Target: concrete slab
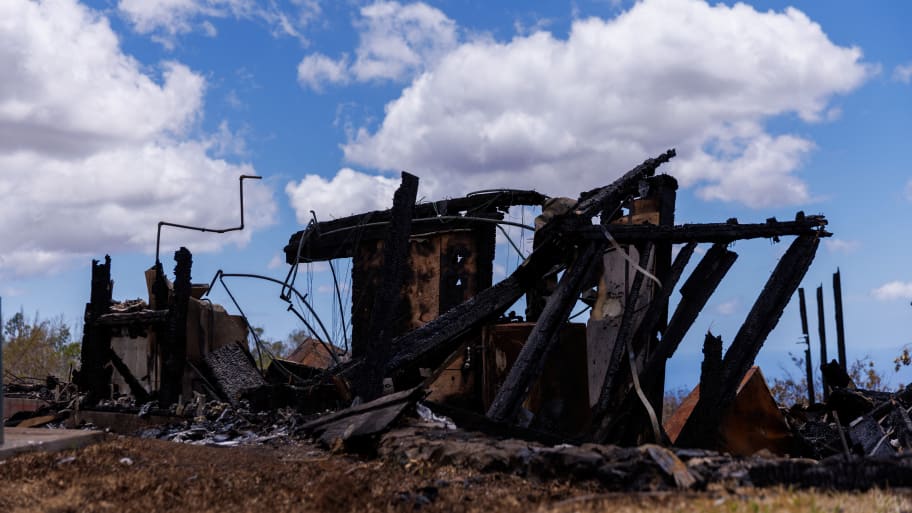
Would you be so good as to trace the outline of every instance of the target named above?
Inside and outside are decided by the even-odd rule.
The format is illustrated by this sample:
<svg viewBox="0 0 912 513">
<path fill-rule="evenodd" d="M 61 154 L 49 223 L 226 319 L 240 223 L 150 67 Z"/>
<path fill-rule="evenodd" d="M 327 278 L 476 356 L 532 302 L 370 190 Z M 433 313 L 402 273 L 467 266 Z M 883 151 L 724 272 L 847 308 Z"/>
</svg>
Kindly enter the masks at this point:
<svg viewBox="0 0 912 513">
<path fill-rule="evenodd" d="M 4 443 L 0 447 L 0 461 L 20 453 L 32 451 L 41 451 L 52 452 L 83 447 L 101 441 L 106 433 L 96 431 L 57 429 L 25 428 L 4 428 Z"/>
</svg>

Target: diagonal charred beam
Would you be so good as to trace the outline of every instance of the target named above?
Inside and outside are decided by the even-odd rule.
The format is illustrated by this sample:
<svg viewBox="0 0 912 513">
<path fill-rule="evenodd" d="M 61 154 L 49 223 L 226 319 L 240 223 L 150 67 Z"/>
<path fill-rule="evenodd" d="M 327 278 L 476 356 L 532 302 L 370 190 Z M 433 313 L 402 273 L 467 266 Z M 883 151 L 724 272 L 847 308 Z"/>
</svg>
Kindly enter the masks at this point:
<svg viewBox="0 0 912 513">
<path fill-rule="evenodd" d="M 492 420 L 499 422 L 509 422 L 513 420 L 532 383 L 540 376 L 549 355 L 559 341 L 559 331 L 566 321 L 584 285 L 591 281 L 601 254 L 602 246 L 598 243 L 592 243 L 584 247 L 574 263 L 563 275 L 556 290 L 550 295 L 543 311 L 486 414 Z"/>
<path fill-rule="evenodd" d="M 802 236 L 795 240 L 780 260 L 725 355 L 723 363 L 723 386 L 730 388 L 724 392 L 733 398 L 734 390 L 748 371 L 771 330 L 776 326 L 785 308 L 814 259 L 819 242 L 818 237 Z"/>
<path fill-rule="evenodd" d="M 394 316 L 407 265 L 413 212 L 417 195 L 419 178 L 403 171 L 401 185 L 394 194 L 389 235 L 383 249 L 383 281 L 375 296 L 368 332 L 370 339 L 366 349 L 365 361 L 367 365 L 356 389 L 361 398 L 369 402 L 382 394 L 382 383 L 389 358 L 393 334 Z"/>
<path fill-rule="evenodd" d="M 661 241 L 676 243 L 684 243 L 693 241 L 703 243 L 729 243 L 734 241 L 758 238 L 777 238 L 782 236 L 799 235 L 814 235 L 820 237 L 827 237 L 831 235 L 822 228 L 828 223 L 823 216 L 805 216 L 799 212 L 797 220 L 783 222 L 771 220 L 764 223 L 748 224 L 726 223 L 688 224 L 672 226 L 640 225 L 610 225 L 611 236 L 620 244 L 640 243 L 649 240 L 656 242 Z M 574 230 L 576 235 L 588 239 L 598 239 L 604 237 L 600 227 L 594 226 L 582 226 Z"/>
<path fill-rule="evenodd" d="M 654 175 L 658 167 L 667 162 L 676 155 L 675 149 L 670 149 L 655 158 L 651 158 L 627 172 L 620 178 L 611 184 L 582 194 L 574 212 L 579 217 L 591 218 L 607 208 L 612 208 L 633 191 L 641 179 L 645 179 Z"/>
<path fill-rule="evenodd" d="M 115 352 L 112 348 L 109 353 L 110 360 L 113 366 L 124 379 L 128 385 L 137 403 L 142 404 L 146 403 L 150 400 L 150 396 L 133 374 L 129 368 Z"/>
<path fill-rule="evenodd" d="M 493 286 L 484 290 L 472 298 L 454 307 L 425 325 L 396 338 L 393 343 L 394 352 L 386 366 L 388 375 L 416 364 L 428 355 L 443 352 L 451 348 L 453 342 L 470 333 L 480 329 L 482 325 L 498 318 L 525 293 L 526 289 L 520 269 L 512 275 Z"/>
<path fill-rule="evenodd" d="M 736 260 L 739 255 L 727 249 L 727 244 L 717 243 L 710 248 L 685 282 L 681 289 L 682 298 L 671 318 L 653 357 L 646 367 L 646 372 L 653 372 L 661 360 L 667 360 L 671 358 L 686 334 L 720 283 Z"/>
</svg>

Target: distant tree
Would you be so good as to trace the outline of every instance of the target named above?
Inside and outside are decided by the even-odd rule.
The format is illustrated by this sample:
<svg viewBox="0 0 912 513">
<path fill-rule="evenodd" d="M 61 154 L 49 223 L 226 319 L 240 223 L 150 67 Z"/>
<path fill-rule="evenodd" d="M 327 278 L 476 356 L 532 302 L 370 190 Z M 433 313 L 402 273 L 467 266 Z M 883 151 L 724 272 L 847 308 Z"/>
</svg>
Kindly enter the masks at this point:
<svg viewBox="0 0 912 513">
<path fill-rule="evenodd" d="M 70 371 L 78 365 L 80 354 L 80 343 L 71 341 L 71 330 L 64 322 L 62 316 L 42 320 L 37 313 L 30 323 L 21 310 L 13 315 L 3 326 L 4 337 L 3 358 L 4 371 L 7 376 L 14 377 L 43 379 L 49 375 L 69 380 Z"/>
<path fill-rule="evenodd" d="M 662 419 L 668 419 L 681 404 L 690 392 L 690 389 L 684 387 L 680 387 L 672 390 L 666 390 L 663 398 Z"/>
<path fill-rule="evenodd" d="M 252 353 L 257 361 L 257 365 L 262 369 L 266 368 L 273 358 L 284 358 L 294 349 L 288 342 L 280 340 L 271 340 L 265 336 L 265 329 L 262 327 L 254 327 L 253 330 L 260 342 L 260 346 L 252 348 Z"/>
</svg>

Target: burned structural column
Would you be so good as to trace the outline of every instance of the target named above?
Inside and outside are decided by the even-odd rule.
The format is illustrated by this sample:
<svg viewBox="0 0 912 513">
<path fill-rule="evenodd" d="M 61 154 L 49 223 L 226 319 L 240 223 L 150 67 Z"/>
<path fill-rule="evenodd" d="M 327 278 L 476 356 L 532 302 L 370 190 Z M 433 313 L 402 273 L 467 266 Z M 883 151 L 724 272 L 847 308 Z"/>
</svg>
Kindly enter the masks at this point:
<svg viewBox="0 0 912 513">
<path fill-rule="evenodd" d="M 86 306 L 84 322 L 84 329 L 81 353 L 81 365 L 76 380 L 78 386 L 87 393 L 87 402 L 93 404 L 102 398 L 110 396 L 112 369 L 108 366 L 111 349 L 111 337 L 110 328 L 96 324 L 97 319 L 108 311 L 112 302 L 112 293 L 113 285 L 110 278 L 111 258 L 106 254 L 104 263 L 100 263 L 96 260 L 92 260 L 92 271 L 90 301 Z"/>
<path fill-rule="evenodd" d="M 369 341 L 365 356 L 366 366 L 361 377 L 356 385 L 356 392 L 365 400 L 373 400 L 382 394 L 382 383 L 391 351 L 394 319 L 407 265 L 413 212 L 416 200 L 419 178 L 403 171 L 401 185 L 394 195 L 389 236 L 384 246 L 382 283 L 375 298 L 368 331 Z"/>
<path fill-rule="evenodd" d="M 176 403 L 180 400 L 183 389 L 183 380 L 186 357 L 187 334 L 186 330 L 187 320 L 187 313 L 191 292 L 191 278 L 192 256 L 188 249 L 182 246 L 174 255 L 176 263 L 175 268 L 174 297 L 169 310 L 167 326 L 168 336 L 163 340 L 159 340 L 163 364 L 160 391 L 160 404 L 167 405 Z"/>
<path fill-rule="evenodd" d="M 820 360 L 821 366 L 825 365 L 829 363 L 828 359 L 825 328 L 825 316 L 823 300 L 823 288 L 821 284 L 817 289 L 817 304 L 818 326 L 818 330 L 820 342 Z M 828 380 L 826 375 L 822 372 L 822 398 L 825 403 L 828 400 L 829 394 Z"/>
<path fill-rule="evenodd" d="M 809 334 L 805 296 L 803 287 L 798 289 L 799 297 L 799 304 L 802 332 L 805 345 L 806 343 L 805 356 L 806 377 L 809 406 L 816 402 L 813 377 L 813 368 L 811 354 L 811 348 Z"/>
<path fill-rule="evenodd" d="M 842 368 L 843 372 L 847 372 L 847 363 L 845 341 L 844 323 L 842 299 L 841 277 L 838 267 L 833 276 L 834 301 L 837 341 L 837 347 L 839 363 Z"/>
<path fill-rule="evenodd" d="M 674 226 L 676 201 L 676 192 L 678 188 L 677 180 L 669 175 L 659 175 L 646 180 L 650 188 L 649 198 L 653 198 L 658 201 L 659 221 L 659 226 Z M 660 331 L 664 332 L 668 321 L 668 307 L 667 300 L 662 303 L 662 310 L 658 318 L 658 325 L 652 326 L 644 338 L 634 339 L 634 343 L 645 342 L 644 346 L 636 348 L 638 352 L 643 351 L 643 362 L 654 351 L 658 340 L 657 335 Z M 666 276 L 672 265 L 672 244 L 667 241 L 656 241 L 655 246 L 655 262 L 654 273 L 658 276 Z M 664 362 L 660 362 L 662 368 L 653 377 L 654 387 L 651 392 L 646 392 L 654 409 L 660 412 L 664 398 L 665 374 L 665 367 Z"/>
</svg>

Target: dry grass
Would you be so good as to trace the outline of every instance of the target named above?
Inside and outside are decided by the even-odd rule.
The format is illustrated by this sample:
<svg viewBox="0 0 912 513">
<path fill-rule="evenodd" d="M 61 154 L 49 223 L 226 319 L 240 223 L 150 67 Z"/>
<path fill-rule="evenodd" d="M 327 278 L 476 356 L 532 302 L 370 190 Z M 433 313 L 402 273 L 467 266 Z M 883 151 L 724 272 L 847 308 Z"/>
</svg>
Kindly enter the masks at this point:
<svg viewBox="0 0 912 513">
<path fill-rule="evenodd" d="M 654 494 L 607 494 L 575 497 L 554 503 L 542 505 L 539 511 L 543 513 L 589 513 L 610 511 L 614 513 L 680 512 L 711 513 L 785 513 L 802 512 L 825 513 L 912 513 L 912 492 L 905 490 L 876 490 L 860 493 L 842 493 L 811 491 L 795 491 L 781 488 L 771 489 L 742 489 L 735 493 L 705 494 L 660 493 Z"/>
</svg>

